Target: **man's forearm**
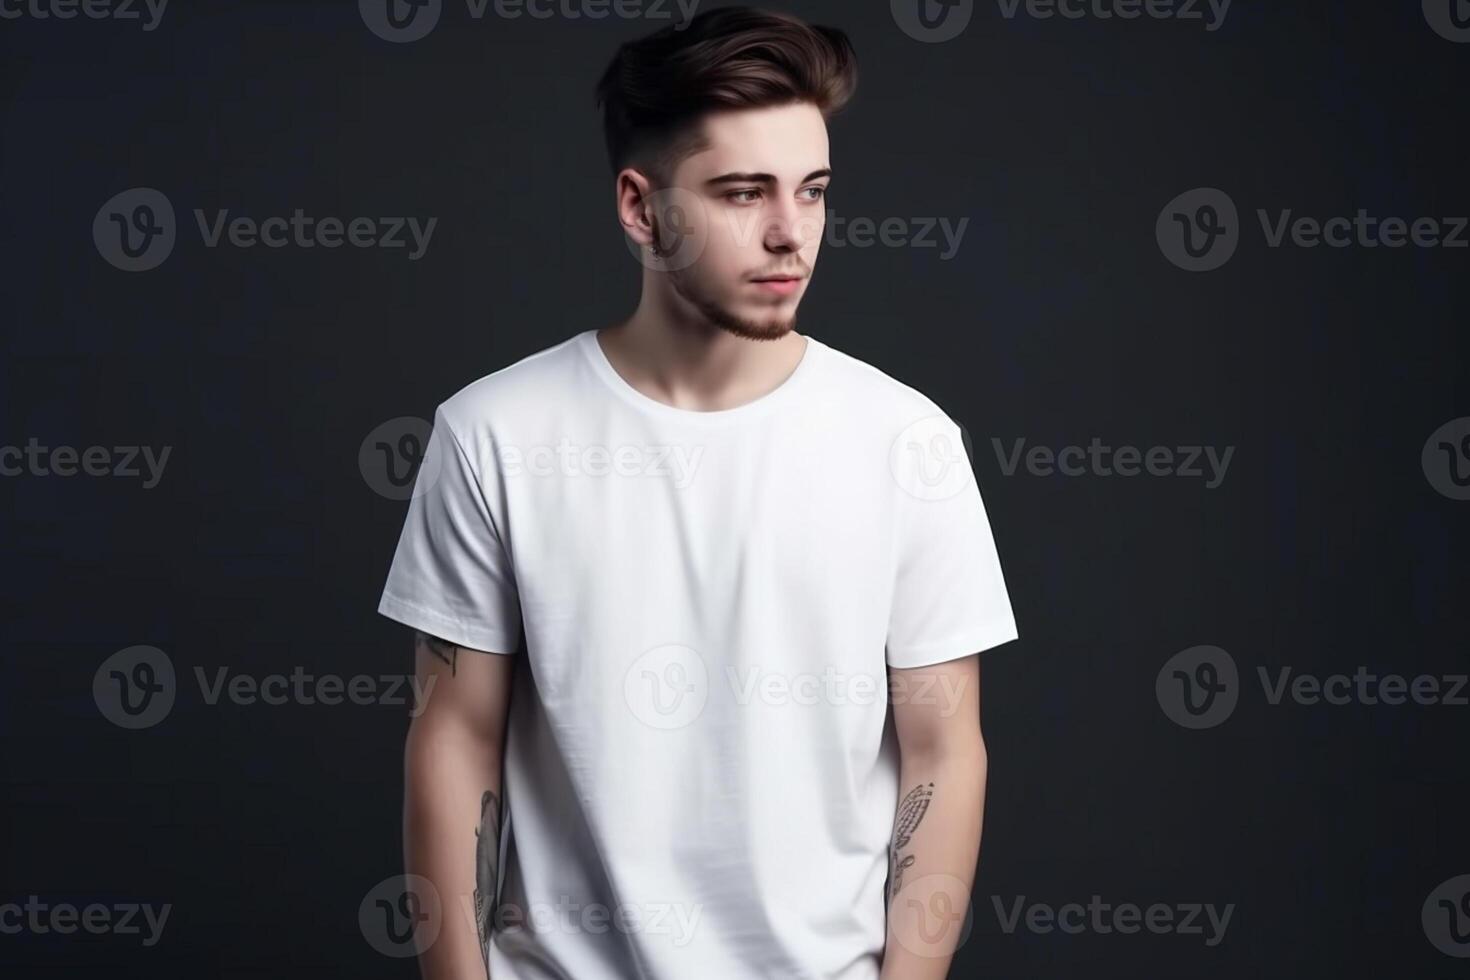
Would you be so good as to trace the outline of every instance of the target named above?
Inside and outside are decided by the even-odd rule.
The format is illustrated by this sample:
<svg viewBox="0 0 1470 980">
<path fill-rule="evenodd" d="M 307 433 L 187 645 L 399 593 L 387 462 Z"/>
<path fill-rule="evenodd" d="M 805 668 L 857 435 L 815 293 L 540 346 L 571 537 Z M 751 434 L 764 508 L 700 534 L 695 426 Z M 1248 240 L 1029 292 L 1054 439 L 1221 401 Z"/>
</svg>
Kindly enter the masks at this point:
<svg viewBox="0 0 1470 980">
<path fill-rule="evenodd" d="M 426 717 L 413 721 L 405 747 L 405 784 L 404 843 L 406 872 L 429 879 L 438 893 L 444 915 L 438 937 L 419 953 L 424 980 L 483 980 L 487 977 L 486 947 L 493 918 L 496 876 L 498 871 L 502 756 L 498 745 L 452 724 L 436 723 Z"/>
<path fill-rule="evenodd" d="M 881 980 L 944 980 L 968 911 L 980 843 L 987 762 L 983 742 L 977 737 L 974 745 L 961 752 L 950 749 L 923 754 L 905 753 L 900 764 L 900 798 L 891 846 L 888 891 L 888 930 Z"/>
</svg>

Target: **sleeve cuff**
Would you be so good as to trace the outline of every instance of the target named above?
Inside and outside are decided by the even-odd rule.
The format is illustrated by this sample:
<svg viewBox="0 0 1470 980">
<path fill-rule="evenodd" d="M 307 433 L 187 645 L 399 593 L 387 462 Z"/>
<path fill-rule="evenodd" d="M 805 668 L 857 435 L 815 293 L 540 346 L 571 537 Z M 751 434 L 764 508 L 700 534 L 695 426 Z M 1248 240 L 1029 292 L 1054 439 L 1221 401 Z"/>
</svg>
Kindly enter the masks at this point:
<svg viewBox="0 0 1470 980">
<path fill-rule="evenodd" d="M 989 650 L 1018 638 L 1019 634 L 1013 616 L 1007 616 L 981 627 L 948 639 L 899 648 L 887 647 L 886 658 L 888 666 L 903 669 L 926 666 L 955 659 Z"/>
<path fill-rule="evenodd" d="M 471 624 L 384 591 L 377 608 L 378 613 L 390 619 L 467 648 L 484 652 L 506 655 L 515 653 L 519 645 L 519 627 L 513 635 L 503 629 L 477 624 Z"/>
</svg>

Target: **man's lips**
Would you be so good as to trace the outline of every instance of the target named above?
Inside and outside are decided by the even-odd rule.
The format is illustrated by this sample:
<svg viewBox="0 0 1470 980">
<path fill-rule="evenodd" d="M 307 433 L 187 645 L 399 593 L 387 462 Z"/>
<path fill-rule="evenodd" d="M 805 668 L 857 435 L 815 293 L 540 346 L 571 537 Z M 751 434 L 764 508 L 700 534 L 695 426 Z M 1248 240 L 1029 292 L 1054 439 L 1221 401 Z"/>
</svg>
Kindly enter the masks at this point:
<svg viewBox="0 0 1470 980">
<path fill-rule="evenodd" d="M 780 295 L 789 295 L 795 292 L 804 277 L 792 275 L 781 275 L 756 278 L 751 281 L 764 291 Z"/>
</svg>

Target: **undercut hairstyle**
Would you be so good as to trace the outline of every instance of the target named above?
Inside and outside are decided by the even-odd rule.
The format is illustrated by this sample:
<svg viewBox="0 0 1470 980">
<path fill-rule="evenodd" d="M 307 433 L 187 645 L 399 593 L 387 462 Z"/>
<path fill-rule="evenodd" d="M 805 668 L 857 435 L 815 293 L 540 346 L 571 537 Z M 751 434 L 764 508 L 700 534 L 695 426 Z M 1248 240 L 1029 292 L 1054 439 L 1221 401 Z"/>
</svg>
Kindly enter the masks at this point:
<svg viewBox="0 0 1470 980">
<path fill-rule="evenodd" d="M 668 26 L 645 37 L 621 45 L 596 86 L 596 100 L 603 113 L 603 128 L 610 166 L 614 175 L 627 166 L 642 170 L 658 185 L 667 185 L 679 162 L 706 146 L 699 125 L 701 116 L 711 112 L 812 103 L 829 119 L 849 103 L 857 87 L 856 55 L 845 33 L 835 28 L 809 24 L 788 14 L 737 6 L 709 9 L 683 24 Z"/>
</svg>

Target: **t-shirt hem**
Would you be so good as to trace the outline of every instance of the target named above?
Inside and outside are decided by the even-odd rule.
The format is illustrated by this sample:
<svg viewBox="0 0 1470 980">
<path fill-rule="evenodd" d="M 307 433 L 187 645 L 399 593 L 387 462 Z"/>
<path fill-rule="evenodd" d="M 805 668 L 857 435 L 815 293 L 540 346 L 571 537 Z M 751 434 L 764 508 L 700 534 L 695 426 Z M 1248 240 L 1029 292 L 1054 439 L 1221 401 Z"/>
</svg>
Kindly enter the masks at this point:
<svg viewBox="0 0 1470 980">
<path fill-rule="evenodd" d="M 946 640 L 927 643 L 919 646 L 895 650 L 888 648 L 886 657 L 888 666 L 903 669 L 931 665 L 986 651 L 1019 638 L 1018 630 L 1012 617 L 1008 617 L 977 629 Z"/>
<path fill-rule="evenodd" d="M 489 653 L 511 654 L 517 651 L 519 636 L 508 634 L 505 630 L 466 622 L 443 612 L 423 606 L 385 591 L 380 599 L 377 612 L 385 617 L 464 647 Z"/>
</svg>

